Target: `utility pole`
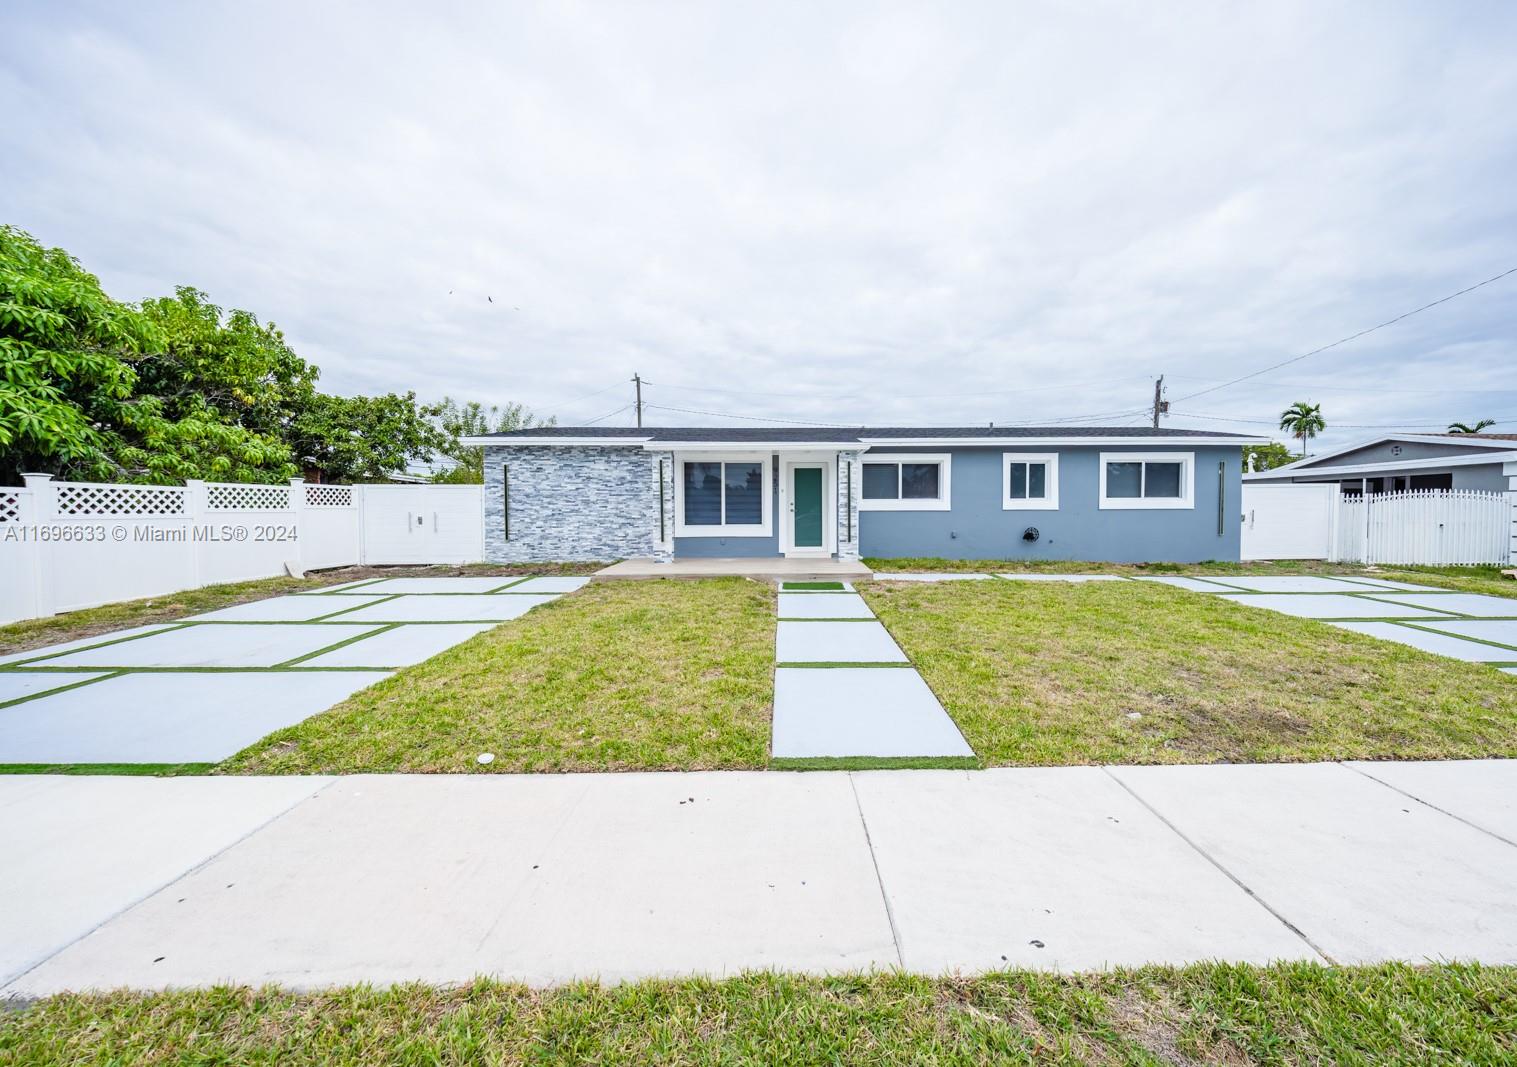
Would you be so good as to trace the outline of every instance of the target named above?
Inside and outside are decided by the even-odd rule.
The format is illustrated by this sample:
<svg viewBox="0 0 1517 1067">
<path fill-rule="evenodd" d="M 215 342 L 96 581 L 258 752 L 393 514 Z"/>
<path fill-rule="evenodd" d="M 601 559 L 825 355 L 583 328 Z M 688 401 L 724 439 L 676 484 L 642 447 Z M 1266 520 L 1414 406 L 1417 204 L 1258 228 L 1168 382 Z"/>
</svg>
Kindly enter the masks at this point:
<svg viewBox="0 0 1517 1067">
<path fill-rule="evenodd" d="M 1167 414 L 1169 409 L 1169 403 L 1163 399 L 1163 384 L 1164 378 L 1162 374 L 1155 382 L 1152 417 L 1152 425 L 1155 429 L 1159 428 L 1161 415 Z"/>
<path fill-rule="evenodd" d="M 632 381 L 635 386 L 635 390 L 636 426 L 640 429 L 643 425 L 643 403 L 641 393 L 641 386 L 642 384 L 639 373 L 635 372 Z"/>
</svg>

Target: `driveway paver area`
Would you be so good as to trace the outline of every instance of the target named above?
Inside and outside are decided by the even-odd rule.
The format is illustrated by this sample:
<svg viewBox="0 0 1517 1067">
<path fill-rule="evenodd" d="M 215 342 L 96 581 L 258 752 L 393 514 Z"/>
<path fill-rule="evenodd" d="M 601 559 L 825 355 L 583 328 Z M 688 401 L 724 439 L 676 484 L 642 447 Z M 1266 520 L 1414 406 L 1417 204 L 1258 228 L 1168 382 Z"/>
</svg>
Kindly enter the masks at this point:
<svg viewBox="0 0 1517 1067">
<path fill-rule="evenodd" d="M 1517 598 L 1455 592 L 1397 581 L 1368 578 L 1339 579 L 1314 576 L 1263 576 L 1248 578 L 1221 576 L 1215 578 L 1145 577 L 1137 580 L 1164 583 L 1194 592 L 1219 594 L 1221 599 L 1305 618 L 1326 621 L 1340 628 L 1460 660 L 1494 664 L 1506 673 L 1517 673 L 1506 668 L 1517 665 Z M 1269 590 L 1242 594 L 1221 584 L 1260 589 Z"/>
<path fill-rule="evenodd" d="M 582 579 L 504 577 L 392 578 L 244 603 L 166 625 L 138 627 L 0 658 L 0 765 L 209 763 L 224 759 L 269 733 L 323 711 L 401 667 L 414 665 L 583 585 Z M 512 594 L 493 591 L 538 580 L 556 583 L 539 592 Z"/>
<path fill-rule="evenodd" d="M 479 974 L 538 983 L 688 974 L 727 975 L 752 967 L 828 972 L 901 966 L 912 972 L 1301 959 L 1338 962 L 1447 959 L 1517 963 L 1516 760 L 1448 764 L 1339 764 L 858 772 L 355 776 L 333 779 L 0 777 L 0 916 L 0 995 L 36 996 L 72 989 L 282 983 L 303 987 L 359 982 L 465 982 Z"/>
</svg>

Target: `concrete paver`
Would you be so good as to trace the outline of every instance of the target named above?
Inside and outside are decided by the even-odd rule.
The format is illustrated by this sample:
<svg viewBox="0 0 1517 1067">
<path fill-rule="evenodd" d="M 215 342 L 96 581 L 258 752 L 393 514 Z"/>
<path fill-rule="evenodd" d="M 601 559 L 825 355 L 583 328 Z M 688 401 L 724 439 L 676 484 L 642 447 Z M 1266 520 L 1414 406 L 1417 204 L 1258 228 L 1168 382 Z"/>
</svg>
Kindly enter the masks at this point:
<svg viewBox="0 0 1517 1067">
<path fill-rule="evenodd" d="M 501 576 L 451 576 L 447 577 L 401 577 L 384 579 L 376 583 L 347 590 L 343 589 L 331 590 L 326 592 L 340 592 L 346 595 L 363 595 L 373 593 L 385 595 L 402 594 L 481 594 L 512 586 L 522 581 L 521 577 Z"/>
<path fill-rule="evenodd" d="M 977 772 L 879 772 L 855 775 L 861 805 L 900 937 L 905 967 L 914 971 L 1019 967 L 1077 969 L 1160 961 L 1179 963 L 1218 957 L 1247 961 L 1316 958 L 1308 946 L 1146 810 L 1100 768 L 1052 768 Z"/>
<path fill-rule="evenodd" d="M 27 672 L 0 672 L 0 704 L 86 681 L 100 679 L 107 676 L 109 672 Z"/>
<path fill-rule="evenodd" d="M 1203 579 L 1178 576 L 1143 576 L 1135 579 L 1139 581 L 1159 583 L 1191 591 L 1200 592 L 1219 593 L 1236 591 L 1233 587 L 1223 585 Z"/>
<path fill-rule="evenodd" d="M 800 621 L 780 621 L 777 625 L 777 662 L 782 663 L 879 663 L 906 662 L 907 658 L 880 623 L 867 621 L 843 622 Z"/>
<path fill-rule="evenodd" d="M 510 586 L 509 591 L 513 593 L 525 593 L 542 594 L 555 593 L 560 594 L 573 592 L 582 588 L 590 582 L 589 577 L 561 576 L 541 576 L 529 578 L 517 585 Z"/>
<path fill-rule="evenodd" d="M 192 621 L 213 621 L 304 622 L 384 599 L 382 596 L 345 596 L 341 599 L 317 599 L 307 595 L 293 594 L 244 603 L 190 617 Z"/>
<path fill-rule="evenodd" d="M 237 623 L 192 625 L 101 647 L 68 653 L 45 661 L 47 666 L 116 667 L 269 667 L 377 629 L 374 625 L 336 623 L 278 624 Z"/>
<path fill-rule="evenodd" d="M 1018 581 L 1083 583 L 1090 582 L 1127 581 L 1123 576 L 1098 574 L 1056 574 L 999 573 L 995 576 L 1002 579 Z"/>
<path fill-rule="evenodd" d="M 199 778 L 0 776 L 0 911 L 0 986 L 12 979 L 290 808 L 330 780 L 321 778 Z"/>
<path fill-rule="evenodd" d="M 776 758 L 949 756 L 970 757 L 974 754 L 955 724 L 916 670 L 866 668 L 778 668 L 775 673 L 772 753 Z"/>
<path fill-rule="evenodd" d="M 304 672 L 172 673 L 125 674 L 0 709 L 0 763 L 66 764 L 211 762 L 224 759 L 272 731 L 302 720 L 389 675 L 365 671 Z"/>
<path fill-rule="evenodd" d="M 1455 635 L 1512 646 L 1513 651 L 1501 656 L 1502 661 L 1517 659 L 1517 619 L 1507 620 L 1480 619 L 1482 620 L 1455 620 L 1430 622 L 1426 624 L 1429 628 Z"/>
<path fill-rule="evenodd" d="M 364 607 L 343 615 L 341 619 L 359 622 L 466 622 L 503 621 L 519 617 L 534 607 L 557 599 L 557 595 L 514 595 L 510 593 L 494 594 L 439 594 L 408 596 Z"/>
<path fill-rule="evenodd" d="M 874 615 L 862 597 L 856 594 L 836 593 L 828 595 L 782 592 L 778 595 L 778 615 L 780 619 L 873 619 Z"/>
<path fill-rule="evenodd" d="M 1389 959 L 1472 958 L 1491 963 L 1517 963 L 1517 849 L 1416 802 L 1343 766 L 1332 764 L 1226 766 L 1122 767 L 1110 771 L 1195 844 L 1338 963 L 1355 963 Z"/>
<path fill-rule="evenodd" d="M 360 667 L 395 668 L 414 665 L 492 628 L 494 623 L 400 625 L 303 661 L 303 667 Z"/>
<path fill-rule="evenodd" d="M 46 666 L 56 666 L 51 657 L 64 652 L 93 647 L 111 642 L 128 640 L 177 628 L 178 623 L 135 627 L 10 654 L 0 657 L 0 665 L 14 665 L 39 660 Z"/>
<path fill-rule="evenodd" d="M 1410 607 L 1348 595 L 1316 594 L 1249 593 L 1245 594 L 1222 594 L 1222 599 L 1249 606 L 1264 608 L 1302 618 L 1317 619 L 1436 618 L 1447 618 L 1447 615 L 1421 607 Z"/>
<path fill-rule="evenodd" d="M 1412 592 L 1375 594 L 1372 599 L 1412 606 L 1427 607 L 1436 610 L 1480 617 L 1495 618 L 1517 618 L 1517 599 L 1480 594 L 1443 592 L 1413 593 Z"/>
<path fill-rule="evenodd" d="M 1391 622 L 1334 622 L 1334 626 L 1381 639 L 1407 645 L 1430 653 L 1471 662 L 1501 662 L 1517 655 L 1517 653 L 1494 646 Z"/>
<path fill-rule="evenodd" d="M 1297 576 L 1283 575 L 1245 576 L 1239 575 L 1217 575 L 1214 580 L 1218 584 L 1264 593 L 1299 593 L 1366 592 L 1364 586 L 1338 578 L 1304 575 Z"/>
</svg>

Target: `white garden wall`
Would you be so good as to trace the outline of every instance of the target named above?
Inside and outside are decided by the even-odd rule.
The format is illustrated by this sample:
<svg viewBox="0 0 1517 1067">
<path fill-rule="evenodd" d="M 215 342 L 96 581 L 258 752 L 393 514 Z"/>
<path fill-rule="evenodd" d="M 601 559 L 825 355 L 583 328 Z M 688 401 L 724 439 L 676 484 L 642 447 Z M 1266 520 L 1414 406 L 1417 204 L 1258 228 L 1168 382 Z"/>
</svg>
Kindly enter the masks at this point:
<svg viewBox="0 0 1517 1067">
<path fill-rule="evenodd" d="M 0 623 L 220 583 L 277 576 L 290 568 L 303 570 L 368 563 L 463 563 L 483 559 L 482 486 L 327 486 L 294 481 L 285 486 L 190 482 L 181 487 L 56 482 L 45 476 L 27 476 L 25 488 L 0 487 Z"/>
</svg>

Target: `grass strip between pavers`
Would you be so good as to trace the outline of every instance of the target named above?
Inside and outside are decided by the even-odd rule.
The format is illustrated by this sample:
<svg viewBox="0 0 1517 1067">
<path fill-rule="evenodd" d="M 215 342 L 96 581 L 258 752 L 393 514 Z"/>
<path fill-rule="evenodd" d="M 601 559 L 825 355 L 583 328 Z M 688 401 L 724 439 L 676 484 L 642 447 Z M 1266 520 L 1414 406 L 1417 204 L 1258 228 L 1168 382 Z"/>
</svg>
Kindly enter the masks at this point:
<svg viewBox="0 0 1517 1067">
<path fill-rule="evenodd" d="M 846 592 L 843 582 L 834 582 L 816 581 L 814 582 L 785 582 L 781 584 L 781 592 L 804 591 L 811 591 Z"/>
<path fill-rule="evenodd" d="M 401 597 L 404 594 L 391 594 L 380 599 L 363 602 L 340 608 L 311 620 L 304 621 L 319 622 L 336 620 L 344 621 L 336 617 L 370 607 L 374 607 L 391 602 Z M 283 622 L 286 620 L 263 620 L 271 622 Z M 229 622 L 236 620 L 220 620 Z"/>
<path fill-rule="evenodd" d="M 187 763 L 171 764 L 149 763 L 59 764 L 0 764 L 0 775 L 38 775 L 47 774 L 81 776 L 101 775 L 118 776 L 172 776 L 209 774 L 215 763 Z"/>
<path fill-rule="evenodd" d="M 95 676 L 0 702 L 0 710 L 43 697 L 53 696 L 74 689 L 93 684 L 126 673 L 122 670 L 107 669 L 95 672 Z M 16 671 L 17 674 L 33 673 L 45 675 L 54 671 Z"/>
<path fill-rule="evenodd" d="M 377 628 L 361 634 L 357 634 L 315 650 L 280 662 L 274 665 L 274 669 L 288 668 L 329 652 L 378 636 L 383 633 L 391 631 L 404 624 L 400 623 L 390 623 L 386 624 L 377 624 Z"/>
</svg>

